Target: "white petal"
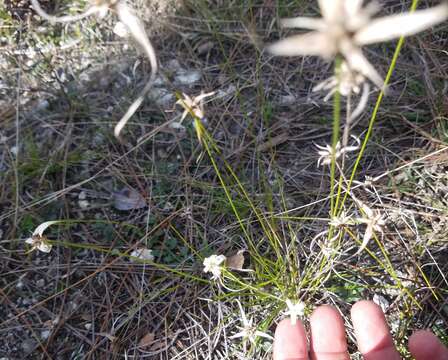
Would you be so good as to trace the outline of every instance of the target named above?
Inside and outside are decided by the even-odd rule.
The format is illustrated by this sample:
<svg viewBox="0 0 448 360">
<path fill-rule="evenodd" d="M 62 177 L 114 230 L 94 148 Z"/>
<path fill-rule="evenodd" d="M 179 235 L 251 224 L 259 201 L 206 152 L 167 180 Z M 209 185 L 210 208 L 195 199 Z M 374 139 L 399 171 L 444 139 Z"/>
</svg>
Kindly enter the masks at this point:
<svg viewBox="0 0 448 360">
<path fill-rule="evenodd" d="M 364 81 L 363 86 L 363 91 L 360 99 L 357 106 L 350 116 L 350 123 L 355 120 L 358 116 L 360 116 L 366 107 L 368 103 L 369 94 L 370 92 L 370 87 L 368 83 Z M 359 140 L 358 138 L 357 143 Z"/>
<path fill-rule="evenodd" d="M 357 253 L 359 253 L 365 249 L 367 245 L 373 234 L 373 229 L 371 225 L 368 225 L 365 232 L 363 239 L 363 241 L 360 248 Z"/>
<path fill-rule="evenodd" d="M 61 222 L 59 221 L 48 221 L 41 224 L 34 230 L 33 235 L 33 236 L 37 236 L 41 237 L 43 236 L 43 232 L 50 226 L 54 224 Z"/>
<path fill-rule="evenodd" d="M 115 5 L 115 9 L 118 15 L 119 20 L 127 27 L 134 40 L 142 47 L 151 64 L 151 78 L 142 91 L 140 95 L 131 105 L 115 127 L 114 132 L 115 137 L 119 139 L 121 131 L 143 102 L 146 94 L 150 91 L 157 69 L 157 60 L 154 48 L 153 47 L 146 34 L 144 26 L 142 22 L 124 2 L 120 1 Z"/>
<path fill-rule="evenodd" d="M 321 12 L 322 15 L 327 22 L 333 22 L 338 21 L 343 17 L 344 9 L 344 2 L 349 1 L 353 1 L 351 0 L 318 0 L 319 5 Z"/>
<path fill-rule="evenodd" d="M 155 73 L 157 70 L 157 61 L 154 49 L 148 38 L 143 24 L 141 20 L 135 15 L 131 8 L 126 5 L 125 3 L 120 1 L 115 8 L 117 12 L 118 16 L 120 20 L 128 29 L 131 34 L 138 44 L 142 47 L 146 54 L 150 62 L 152 69 L 152 73 Z"/>
<path fill-rule="evenodd" d="M 362 0 L 349 0 L 344 2 L 345 11 L 348 17 L 352 17 L 358 15 L 362 7 L 362 5 L 364 1 Z"/>
<path fill-rule="evenodd" d="M 292 36 L 274 43 L 267 47 L 268 51 L 273 54 L 279 56 L 321 56 L 325 58 L 328 58 L 336 54 L 336 44 L 324 33 L 318 32 L 311 32 L 306 34 Z"/>
<path fill-rule="evenodd" d="M 233 335 L 229 337 L 229 339 L 233 339 L 243 337 L 243 338 L 247 336 L 246 330 L 245 332 L 244 330 L 240 332 Z"/>
<path fill-rule="evenodd" d="M 364 45 L 391 40 L 399 37 L 412 35 L 427 29 L 437 24 L 442 22 L 448 18 L 448 4 L 445 3 L 438 6 L 428 9 L 416 11 L 413 13 L 402 14 L 385 17 L 374 20 L 364 28 L 356 33 L 355 40 L 359 45 Z"/>
<path fill-rule="evenodd" d="M 212 92 L 206 93 L 202 93 L 196 97 L 194 99 L 194 104 L 197 104 L 201 102 L 204 98 L 212 96 L 216 93 L 214 91 Z"/>
<path fill-rule="evenodd" d="M 38 250 L 45 253 L 49 253 L 51 251 L 52 247 L 52 245 L 44 242 L 45 241 L 41 241 L 37 247 Z"/>
<path fill-rule="evenodd" d="M 257 331 L 259 330 L 255 331 L 255 336 L 261 337 L 271 340 L 273 340 L 273 337 L 261 331 Z"/>
<path fill-rule="evenodd" d="M 34 245 L 35 241 L 33 238 L 27 238 L 25 241 L 25 243 L 32 245 Z"/>
<path fill-rule="evenodd" d="M 355 71 L 357 71 L 362 74 L 366 77 L 370 79 L 379 89 L 382 89 L 384 83 L 382 78 L 375 69 L 370 63 L 359 48 L 351 45 L 341 47 L 341 51 L 351 68 Z"/>
<path fill-rule="evenodd" d="M 314 30 L 321 30 L 325 29 L 326 25 L 326 24 L 323 20 L 318 18 L 302 17 L 297 17 L 293 18 L 289 18 L 281 19 L 281 26 L 285 28 L 300 28 Z"/>
</svg>

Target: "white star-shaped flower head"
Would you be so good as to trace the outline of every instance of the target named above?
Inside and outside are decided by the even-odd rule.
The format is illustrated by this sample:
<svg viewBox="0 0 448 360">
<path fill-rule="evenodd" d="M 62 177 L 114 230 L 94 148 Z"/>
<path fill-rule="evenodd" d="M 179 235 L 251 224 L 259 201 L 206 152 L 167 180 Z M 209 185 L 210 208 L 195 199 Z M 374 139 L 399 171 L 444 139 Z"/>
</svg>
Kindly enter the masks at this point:
<svg viewBox="0 0 448 360">
<path fill-rule="evenodd" d="M 445 2 L 435 7 L 410 13 L 400 14 L 375 19 L 371 18 L 378 10 L 378 6 L 373 2 L 363 7 L 364 0 L 318 0 L 319 7 L 323 18 L 298 17 L 282 20 L 282 26 L 289 28 L 302 28 L 312 30 L 305 34 L 297 35 L 278 41 L 267 48 L 272 54 L 282 56 L 320 56 L 328 60 L 339 54 L 343 57 L 350 70 L 369 79 L 379 88 L 383 88 L 383 80 L 374 67 L 367 59 L 362 52 L 361 47 L 365 45 L 392 40 L 401 36 L 407 36 L 415 34 L 431 27 L 446 20 L 448 16 L 448 4 Z"/>
<path fill-rule="evenodd" d="M 59 221 L 48 221 L 39 225 L 34 231 L 31 237 L 26 239 L 25 241 L 26 243 L 31 245 L 32 247 L 30 251 L 38 250 L 45 253 L 49 253 L 51 251 L 52 247 L 52 246 L 43 235 L 43 233 L 48 227 L 52 225 L 61 222 Z"/>
<path fill-rule="evenodd" d="M 332 146 L 328 144 L 324 146 L 314 145 L 319 149 L 318 152 L 319 157 L 317 165 L 320 166 L 332 164 L 331 163 L 333 156 L 336 161 L 341 155 L 347 154 L 346 153 L 355 151 L 359 149 L 360 145 L 360 139 L 352 134 L 351 137 L 356 141 L 356 145 L 342 147 L 341 143 L 338 141 L 336 144 L 334 151 Z M 333 155 L 334 152 L 334 157 Z"/>
<path fill-rule="evenodd" d="M 299 302 L 294 303 L 289 299 L 287 299 L 286 302 L 288 309 L 285 314 L 286 315 L 290 316 L 292 325 L 295 325 L 298 317 L 302 317 L 304 314 L 305 307 L 306 307 L 304 303 L 299 301 Z"/>
<path fill-rule="evenodd" d="M 358 200 L 361 205 L 361 209 L 365 215 L 361 218 L 354 219 L 359 223 L 366 225 L 366 229 L 363 237 L 363 241 L 360 248 L 357 253 L 358 253 L 365 249 L 368 243 L 373 236 L 374 232 L 383 233 L 383 228 L 386 224 L 386 220 L 383 214 L 378 210 L 374 210 L 369 207 Z"/>
<path fill-rule="evenodd" d="M 352 93 L 359 94 L 365 82 L 365 77 L 361 73 L 352 70 L 349 66 L 346 61 L 342 61 L 340 68 L 339 73 L 340 74 L 332 76 L 316 85 L 312 90 L 315 92 L 323 90 L 324 91 L 328 91 L 328 93 L 323 100 L 326 101 L 338 90 L 342 96 L 347 96 Z M 367 92 L 369 89 L 367 87 Z"/>
<path fill-rule="evenodd" d="M 213 96 L 216 92 L 205 93 L 202 91 L 198 96 L 191 98 L 188 94 L 183 93 L 183 98 L 179 100 L 175 103 L 181 105 L 184 109 L 180 122 L 182 122 L 189 114 L 198 119 L 203 120 L 205 116 L 204 111 L 204 99 L 208 97 Z"/>
<path fill-rule="evenodd" d="M 337 228 L 338 228 L 349 225 L 353 225 L 355 223 L 354 222 L 351 216 L 348 216 L 345 211 L 342 211 L 339 216 L 336 216 L 332 217 L 328 224 Z"/>
<path fill-rule="evenodd" d="M 238 327 L 241 331 L 229 337 L 231 339 L 242 338 L 244 342 L 248 340 L 254 345 L 257 337 L 267 338 L 265 339 L 273 340 L 272 336 L 269 335 L 263 332 L 258 330 L 253 324 L 253 318 L 247 319 L 246 315 L 240 303 L 238 301 L 239 308 L 240 308 L 242 327 Z"/>
<path fill-rule="evenodd" d="M 206 273 L 210 272 L 211 274 L 212 272 L 212 280 L 216 280 L 220 279 L 222 271 L 223 264 L 226 260 L 226 257 L 223 255 L 216 255 L 214 254 L 209 257 L 205 258 L 203 262 L 203 267 L 204 265 L 203 271 Z"/>
</svg>

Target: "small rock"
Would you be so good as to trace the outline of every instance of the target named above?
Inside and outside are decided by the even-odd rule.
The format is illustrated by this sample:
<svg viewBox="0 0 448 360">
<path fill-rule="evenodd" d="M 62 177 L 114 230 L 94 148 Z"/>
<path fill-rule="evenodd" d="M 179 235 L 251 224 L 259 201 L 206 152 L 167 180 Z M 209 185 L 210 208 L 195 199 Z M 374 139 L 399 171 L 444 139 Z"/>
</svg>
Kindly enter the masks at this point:
<svg viewBox="0 0 448 360">
<path fill-rule="evenodd" d="M 155 101 L 159 106 L 166 106 L 173 102 L 174 102 L 175 98 L 173 94 L 166 89 L 162 88 L 158 88 L 156 87 L 151 89 L 149 93 L 149 97 Z"/>
<path fill-rule="evenodd" d="M 50 105 L 48 100 L 41 100 L 36 106 L 36 110 L 39 111 L 45 110 L 48 109 L 49 105 Z"/>
<path fill-rule="evenodd" d="M 90 205 L 89 201 L 87 200 L 79 200 L 78 203 L 79 207 L 83 210 L 87 209 Z"/>
<path fill-rule="evenodd" d="M 45 330 L 41 331 L 41 332 L 40 336 L 42 340 L 47 340 L 49 337 L 51 333 L 51 331 L 49 330 Z"/>
<path fill-rule="evenodd" d="M 163 208 L 164 211 L 172 211 L 174 209 L 174 205 L 171 203 L 170 202 L 166 202 Z"/>
<path fill-rule="evenodd" d="M 380 306 L 382 308 L 383 312 L 386 312 L 390 305 L 389 301 L 383 296 L 378 294 L 375 294 L 373 297 L 373 302 Z"/>
<path fill-rule="evenodd" d="M 177 84 L 182 85 L 193 85 L 193 84 L 198 82 L 201 78 L 201 73 L 198 71 L 195 70 L 191 71 L 181 71 L 176 75 L 174 79 Z"/>
<path fill-rule="evenodd" d="M 285 95 L 280 97 L 279 102 L 282 105 L 291 105 L 295 103 L 296 101 L 296 99 L 294 95 Z"/>
<path fill-rule="evenodd" d="M 17 146 L 13 146 L 10 148 L 10 152 L 15 156 L 17 156 L 19 150 Z"/>
<path fill-rule="evenodd" d="M 137 191 L 133 189 L 129 188 L 125 188 L 113 193 L 113 205 L 117 210 L 128 211 L 126 210 L 140 209 L 146 207 L 147 205 L 145 198 Z"/>
<path fill-rule="evenodd" d="M 152 254 L 152 250 L 145 248 L 141 247 L 136 249 L 131 252 L 130 256 L 143 260 L 154 261 L 154 255 Z"/>
<path fill-rule="evenodd" d="M 28 355 L 29 354 L 34 350 L 36 346 L 36 342 L 32 339 L 25 339 L 27 340 L 22 340 L 21 345 L 22 351 L 26 354 Z"/>
</svg>

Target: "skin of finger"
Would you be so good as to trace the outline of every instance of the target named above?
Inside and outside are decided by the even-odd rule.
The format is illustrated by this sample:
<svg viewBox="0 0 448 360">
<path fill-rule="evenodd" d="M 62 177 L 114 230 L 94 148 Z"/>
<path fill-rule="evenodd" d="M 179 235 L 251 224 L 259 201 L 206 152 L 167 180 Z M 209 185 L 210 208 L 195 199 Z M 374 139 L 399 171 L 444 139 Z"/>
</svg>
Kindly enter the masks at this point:
<svg viewBox="0 0 448 360">
<path fill-rule="evenodd" d="M 307 342 L 305 330 L 303 324 L 298 320 L 295 325 L 291 325 L 291 320 L 288 318 L 281 321 L 276 328 L 274 342 L 274 360 L 308 360 L 308 355 Z"/>
<path fill-rule="evenodd" d="M 352 307 L 351 314 L 359 349 L 363 355 L 365 360 L 400 360 L 401 358 L 398 352 L 395 348 L 385 317 L 380 307 L 371 301 L 359 301 Z"/>
<path fill-rule="evenodd" d="M 349 355 L 347 351 L 347 344 L 343 319 L 336 309 L 328 305 L 324 305 L 317 308 L 313 313 L 310 319 L 311 329 L 311 358 L 314 360 L 349 360 Z"/>
<path fill-rule="evenodd" d="M 429 331 L 422 330 L 416 332 L 410 337 L 409 342 L 409 349 L 414 357 L 418 360 L 448 360 L 448 350 L 439 340 L 436 336 Z"/>
</svg>

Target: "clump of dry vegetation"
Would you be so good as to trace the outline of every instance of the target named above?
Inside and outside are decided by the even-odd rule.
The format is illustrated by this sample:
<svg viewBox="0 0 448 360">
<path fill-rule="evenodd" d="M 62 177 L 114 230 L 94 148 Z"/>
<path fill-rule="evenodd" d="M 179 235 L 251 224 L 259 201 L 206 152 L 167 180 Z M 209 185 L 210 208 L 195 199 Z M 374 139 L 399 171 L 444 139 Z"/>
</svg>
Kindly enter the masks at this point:
<svg viewBox="0 0 448 360">
<path fill-rule="evenodd" d="M 132 1 L 104 2 L 69 0 L 38 1 L 43 11 L 53 17 L 42 18 L 32 8 L 33 1 L 6 0 L 1 12 L 0 103 L 0 275 L 0 358 L 13 359 L 63 358 L 76 359 L 152 358 L 157 359 L 270 359 L 274 325 L 285 316 L 305 318 L 318 304 L 331 303 L 345 313 L 357 299 L 373 299 L 383 307 L 402 355 L 407 358 L 406 339 L 415 328 L 431 328 L 443 341 L 448 342 L 447 278 L 448 160 L 448 99 L 447 24 L 440 15 L 432 19 L 435 27 L 409 39 L 370 46 L 360 55 L 358 45 L 373 42 L 365 32 L 342 49 L 305 49 L 304 38 L 278 26 L 281 18 L 287 27 L 312 24 L 302 16 L 319 17 L 317 2 L 291 1 Z M 384 1 L 375 18 L 408 11 L 417 1 Z M 121 16 L 121 28 L 113 14 L 119 2 L 133 9 L 139 31 L 145 28 L 146 40 Z M 91 6 L 112 12 L 101 17 L 76 17 Z M 316 26 L 316 36 L 327 40 L 333 31 Z M 320 55 L 324 57 L 272 57 L 264 46 L 277 55 Z M 54 17 L 70 16 L 70 22 L 47 22 Z M 334 68 L 328 58 L 342 52 Z M 126 126 L 113 133 L 125 113 Z M 427 1 L 421 10 L 443 4 Z M 348 336 L 354 354 L 354 336 L 349 327 Z M 288 52 L 297 40 L 301 51 Z M 147 40 L 156 51 L 148 52 Z"/>
</svg>

